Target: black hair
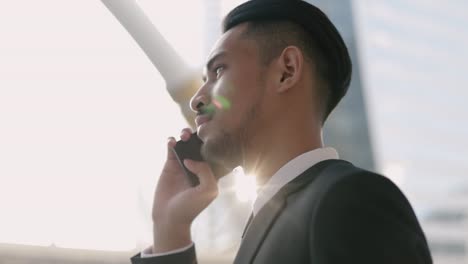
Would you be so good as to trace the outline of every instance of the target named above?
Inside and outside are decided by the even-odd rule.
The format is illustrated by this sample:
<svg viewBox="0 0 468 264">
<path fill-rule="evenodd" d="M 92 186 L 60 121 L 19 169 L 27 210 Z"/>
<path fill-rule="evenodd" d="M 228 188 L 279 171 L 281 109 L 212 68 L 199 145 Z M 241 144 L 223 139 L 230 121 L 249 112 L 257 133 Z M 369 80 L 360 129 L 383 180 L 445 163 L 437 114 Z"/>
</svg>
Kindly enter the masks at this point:
<svg viewBox="0 0 468 264">
<path fill-rule="evenodd" d="M 281 21 L 268 20 L 264 21 L 257 21 L 247 22 L 247 29 L 241 35 L 250 38 L 255 38 L 258 47 L 261 63 L 266 66 L 270 64 L 272 60 L 278 57 L 286 47 L 292 45 L 298 47 L 303 53 L 306 61 L 314 65 L 312 74 L 316 75 L 319 79 L 319 83 L 317 92 L 319 108 L 322 112 L 322 123 L 326 120 L 332 109 L 329 109 L 330 93 L 327 81 L 330 75 L 328 64 L 326 59 L 320 52 L 314 40 L 301 26 L 291 22 L 283 20 Z"/>
<path fill-rule="evenodd" d="M 304 1 L 298 0 L 250 0 L 232 10 L 225 18 L 223 22 L 223 33 L 240 24 L 247 22 L 247 35 L 256 37 L 260 46 L 261 56 L 264 62 L 279 56 L 284 48 L 288 45 L 295 45 L 305 53 L 305 58 L 313 62 L 316 67 L 318 75 L 324 82 L 318 92 L 324 107 L 322 122 L 324 122 L 348 90 L 351 78 L 352 68 L 351 60 L 346 46 L 339 32 L 325 14 L 318 8 Z"/>
</svg>

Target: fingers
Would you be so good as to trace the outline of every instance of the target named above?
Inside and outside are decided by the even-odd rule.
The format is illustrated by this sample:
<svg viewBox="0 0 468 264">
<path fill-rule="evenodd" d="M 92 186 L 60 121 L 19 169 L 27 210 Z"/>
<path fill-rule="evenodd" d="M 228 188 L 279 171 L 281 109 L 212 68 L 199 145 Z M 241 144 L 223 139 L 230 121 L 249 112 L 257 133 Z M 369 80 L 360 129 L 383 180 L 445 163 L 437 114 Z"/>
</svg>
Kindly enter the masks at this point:
<svg viewBox="0 0 468 264">
<path fill-rule="evenodd" d="M 174 151 L 173 153 L 173 148 L 174 148 L 177 142 L 175 138 L 173 137 L 169 137 L 168 140 L 167 145 L 168 149 L 167 154 L 167 159 L 175 159 L 176 157 Z M 181 140 L 186 141 L 188 141 L 190 138 L 192 134 L 192 130 L 189 128 L 183 128 L 180 135 Z"/>
<path fill-rule="evenodd" d="M 173 137 L 169 137 L 167 143 L 167 158 L 168 160 L 172 159 L 176 159 L 175 152 L 174 154 L 173 148 L 175 147 L 176 143 L 176 139 Z"/>
<path fill-rule="evenodd" d="M 208 163 L 204 162 L 200 162 L 186 159 L 184 161 L 185 166 L 192 172 L 198 176 L 200 183 L 196 188 L 203 192 L 209 192 L 210 194 L 217 195 L 217 181 L 215 177 L 212 172 L 211 168 L 209 167 Z"/>
<path fill-rule="evenodd" d="M 190 138 L 192 134 L 192 130 L 189 128 L 184 128 L 181 132 L 180 136 L 181 140 L 186 141 L 188 141 Z"/>
</svg>

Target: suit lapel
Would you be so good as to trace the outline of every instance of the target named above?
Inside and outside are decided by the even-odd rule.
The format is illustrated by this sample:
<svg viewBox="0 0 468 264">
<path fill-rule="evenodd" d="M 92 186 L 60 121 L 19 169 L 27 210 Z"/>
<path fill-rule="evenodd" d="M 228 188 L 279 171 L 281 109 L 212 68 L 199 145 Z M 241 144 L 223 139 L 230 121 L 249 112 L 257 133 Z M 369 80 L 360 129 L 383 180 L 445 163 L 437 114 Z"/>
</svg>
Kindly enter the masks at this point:
<svg viewBox="0 0 468 264">
<path fill-rule="evenodd" d="M 308 169 L 285 186 L 268 202 L 264 206 L 252 220 L 250 224 L 244 231 L 242 242 L 234 263 L 239 264 L 251 263 L 256 255 L 260 246 L 277 218 L 285 207 L 286 205 L 287 197 L 291 194 L 298 191 L 306 186 L 314 180 L 318 176 L 320 171 L 329 164 L 338 160 L 326 160 L 321 162 L 320 162 Z"/>
<path fill-rule="evenodd" d="M 243 238 L 246 232 L 250 226 L 251 222 L 253 218 L 253 212 L 252 212 L 249 217 L 247 222 L 244 228 L 244 230 L 242 234 L 242 238 Z"/>
<path fill-rule="evenodd" d="M 285 200 L 276 196 L 266 204 L 264 206 L 252 220 L 250 224 L 246 229 L 242 242 L 234 263 L 240 263 L 244 264 L 246 263 L 250 263 L 256 254 L 257 250 L 259 246 L 263 241 L 270 228 L 285 205 Z"/>
</svg>

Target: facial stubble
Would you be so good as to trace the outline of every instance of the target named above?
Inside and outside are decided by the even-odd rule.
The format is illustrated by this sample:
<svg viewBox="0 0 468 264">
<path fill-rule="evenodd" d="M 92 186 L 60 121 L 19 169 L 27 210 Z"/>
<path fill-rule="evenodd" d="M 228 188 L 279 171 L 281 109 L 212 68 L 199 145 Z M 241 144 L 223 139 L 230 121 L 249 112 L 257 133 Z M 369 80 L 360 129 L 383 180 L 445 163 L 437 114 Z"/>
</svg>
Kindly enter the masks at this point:
<svg viewBox="0 0 468 264">
<path fill-rule="evenodd" d="M 252 103 L 250 108 L 245 112 L 244 116 L 237 129 L 229 131 L 223 128 L 220 128 L 215 137 L 205 143 L 202 148 L 202 155 L 207 161 L 225 168 L 231 170 L 238 166 L 243 166 L 246 162 L 246 156 L 247 150 L 252 149 L 253 143 L 254 145 L 253 139 L 255 135 L 255 125 L 257 124 L 260 117 L 260 112 L 263 96 L 263 89 L 261 89 L 258 94 L 257 99 Z"/>
</svg>

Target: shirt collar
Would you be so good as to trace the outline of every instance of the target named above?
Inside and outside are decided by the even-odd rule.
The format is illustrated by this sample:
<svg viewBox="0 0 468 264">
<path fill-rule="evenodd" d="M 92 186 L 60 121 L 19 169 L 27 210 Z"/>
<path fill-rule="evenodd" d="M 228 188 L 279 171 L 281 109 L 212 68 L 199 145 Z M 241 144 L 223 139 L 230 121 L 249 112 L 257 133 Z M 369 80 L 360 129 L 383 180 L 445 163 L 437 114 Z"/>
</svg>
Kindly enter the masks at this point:
<svg viewBox="0 0 468 264">
<path fill-rule="evenodd" d="M 330 159 L 338 159 L 338 152 L 333 148 L 328 147 L 326 148 L 319 148 L 304 153 L 294 158 L 284 165 L 258 190 L 256 199 L 253 205 L 253 215 L 255 216 L 264 205 L 284 186 L 312 166 L 322 161 Z"/>
</svg>

